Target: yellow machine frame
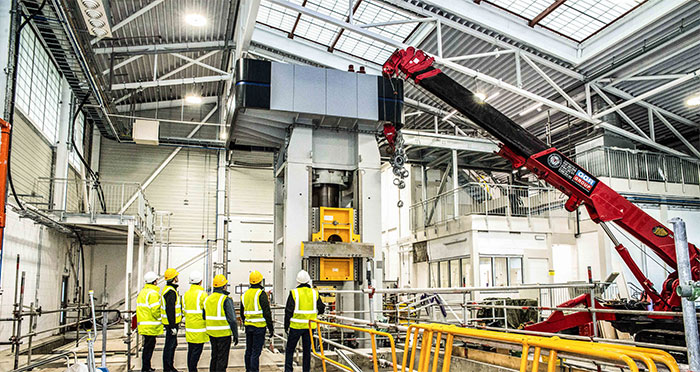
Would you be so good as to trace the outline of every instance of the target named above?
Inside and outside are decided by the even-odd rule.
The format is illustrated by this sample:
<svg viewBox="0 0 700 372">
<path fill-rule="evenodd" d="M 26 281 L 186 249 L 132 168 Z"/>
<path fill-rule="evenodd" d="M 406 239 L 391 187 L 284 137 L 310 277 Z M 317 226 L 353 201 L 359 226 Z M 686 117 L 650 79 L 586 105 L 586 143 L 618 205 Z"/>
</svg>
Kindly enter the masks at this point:
<svg viewBox="0 0 700 372">
<path fill-rule="evenodd" d="M 354 233 L 354 208 L 340 208 L 320 207 L 319 215 L 319 231 L 312 234 L 312 241 L 327 241 L 333 235 L 339 236 L 343 242 L 361 242 L 361 236 Z"/>
</svg>

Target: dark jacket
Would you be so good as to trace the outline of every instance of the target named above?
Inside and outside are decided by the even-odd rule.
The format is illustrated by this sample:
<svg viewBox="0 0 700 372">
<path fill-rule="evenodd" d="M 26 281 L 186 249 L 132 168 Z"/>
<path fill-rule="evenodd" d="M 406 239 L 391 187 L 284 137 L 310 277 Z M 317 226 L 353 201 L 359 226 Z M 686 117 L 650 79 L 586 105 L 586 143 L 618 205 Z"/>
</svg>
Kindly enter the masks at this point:
<svg viewBox="0 0 700 372">
<path fill-rule="evenodd" d="M 169 291 L 163 296 L 165 304 L 165 309 L 169 328 L 178 328 L 179 325 L 176 322 L 175 309 L 177 298 L 179 295 L 177 291 L 178 285 L 173 283 L 168 282 L 166 286 L 171 286 L 174 290 Z"/>
<path fill-rule="evenodd" d="M 296 303 L 290 290 L 286 304 L 285 310 L 285 314 L 284 323 L 285 331 L 289 332 L 290 320 L 293 315 Z M 317 300 L 317 314 L 319 315 L 324 314 L 325 310 L 325 305 L 319 296 Z M 310 288 L 309 284 L 300 284 L 297 288 L 305 287 Z"/>
<path fill-rule="evenodd" d="M 259 298 L 260 308 L 263 313 L 263 318 L 265 319 L 268 331 L 270 332 L 270 335 L 274 335 L 274 324 L 272 320 L 271 310 L 270 305 L 269 299 L 261 283 L 250 285 L 250 288 L 254 288 L 263 290 Z M 245 324 L 245 312 L 242 298 L 241 296 L 240 312 L 240 316 L 243 324 Z"/>
<path fill-rule="evenodd" d="M 223 307 L 224 309 L 226 319 L 229 324 L 231 330 L 233 335 L 234 340 L 238 340 L 238 330 L 236 320 L 236 316 L 233 301 L 229 295 L 230 293 L 222 288 L 214 288 L 213 292 L 223 294 L 227 296 L 227 297 L 224 301 Z"/>
</svg>

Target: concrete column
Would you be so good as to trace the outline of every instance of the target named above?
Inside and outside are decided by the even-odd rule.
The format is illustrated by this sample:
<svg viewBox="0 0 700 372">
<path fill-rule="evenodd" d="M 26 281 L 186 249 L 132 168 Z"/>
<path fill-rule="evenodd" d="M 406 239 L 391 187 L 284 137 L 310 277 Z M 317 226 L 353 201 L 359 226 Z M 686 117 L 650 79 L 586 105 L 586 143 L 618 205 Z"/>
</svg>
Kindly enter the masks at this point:
<svg viewBox="0 0 700 372">
<path fill-rule="evenodd" d="M 61 97 L 59 113 L 58 141 L 56 147 L 56 156 L 53 177 L 57 179 L 66 179 L 68 175 L 69 158 L 71 145 L 70 141 L 72 118 L 71 101 L 72 95 L 70 87 L 66 81 L 62 79 L 61 88 Z M 54 208 L 60 210 L 65 210 L 66 202 L 67 182 L 58 180 L 54 186 L 53 197 Z"/>
<path fill-rule="evenodd" d="M 471 233 L 471 243 L 472 248 L 471 253 L 472 277 L 472 282 L 471 286 L 478 287 L 482 286 L 485 284 L 480 282 L 479 261 L 480 257 L 479 253 L 478 236 L 479 232 L 473 231 Z M 472 300 L 478 300 L 478 293 L 474 292 Z"/>
<path fill-rule="evenodd" d="M 458 174 L 459 170 L 458 161 L 457 150 L 452 149 L 452 170 L 453 192 L 453 214 L 456 220 L 459 216 L 459 193 L 458 189 L 459 187 Z"/>
<path fill-rule="evenodd" d="M 127 221 L 127 247 L 125 269 L 125 306 L 124 310 L 129 312 L 130 306 L 133 310 L 133 306 L 131 306 L 131 292 L 130 284 L 128 279 L 133 277 L 133 261 L 134 239 L 134 222 L 136 222 L 132 219 Z M 125 335 L 128 330 L 129 324 L 125 324 L 124 329 Z M 142 285 L 144 283 L 139 282 L 138 285 Z"/>
</svg>

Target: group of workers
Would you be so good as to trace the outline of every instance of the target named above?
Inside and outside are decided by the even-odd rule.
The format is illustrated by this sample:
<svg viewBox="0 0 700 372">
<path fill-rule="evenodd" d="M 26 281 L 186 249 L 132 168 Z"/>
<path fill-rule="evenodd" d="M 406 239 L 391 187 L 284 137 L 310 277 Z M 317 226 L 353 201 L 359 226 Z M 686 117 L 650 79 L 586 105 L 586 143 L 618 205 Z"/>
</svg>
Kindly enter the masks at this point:
<svg viewBox="0 0 700 372">
<path fill-rule="evenodd" d="M 184 317 L 185 336 L 188 345 L 187 362 L 188 372 L 196 372 L 205 343 L 209 342 L 211 346 L 210 371 L 226 371 L 231 344 L 238 345 L 238 327 L 232 298 L 226 288 L 229 280 L 223 275 L 216 275 L 213 280 L 213 291 L 209 295 L 202 286 L 202 273 L 195 271 L 189 275 L 190 289 L 182 296 L 178 293 L 179 272 L 170 267 L 164 274 L 165 286 L 161 289 L 157 286 L 159 278 L 155 272 L 147 272 L 144 276 L 145 286 L 138 294 L 136 315 L 139 334 L 143 336 L 142 372 L 156 371 L 151 366 L 152 355 L 156 344 L 156 337 L 165 334 L 165 343 L 163 349 L 163 372 L 177 372 L 174 366 L 174 357 L 179 329 Z M 303 270 L 297 274 L 298 287 L 290 291 L 285 308 L 284 328 L 287 335 L 285 354 L 285 372 L 293 372 L 293 355 L 300 338 L 302 342 L 302 372 L 309 372 L 311 340 L 308 323 L 324 312 L 325 307 L 317 291 L 313 289 L 309 274 Z M 258 372 L 260 356 L 267 336 L 271 338 L 275 335 L 269 299 L 263 285 L 263 275 L 254 270 L 249 277 L 249 287 L 240 297 L 240 318 L 245 327 L 245 372 Z"/>
</svg>

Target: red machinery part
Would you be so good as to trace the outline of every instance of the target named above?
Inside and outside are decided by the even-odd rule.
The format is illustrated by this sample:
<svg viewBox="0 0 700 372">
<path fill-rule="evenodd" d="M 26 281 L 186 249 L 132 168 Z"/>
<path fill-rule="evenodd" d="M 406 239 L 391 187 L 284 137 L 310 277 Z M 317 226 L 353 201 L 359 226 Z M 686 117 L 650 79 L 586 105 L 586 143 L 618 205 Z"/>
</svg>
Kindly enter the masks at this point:
<svg viewBox="0 0 700 372">
<path fill-rule="evenodd" d="M 486 103 L 477 106 L 472 102 L 474 94 L 432 66 L 435 59 L 411 47 L 396 51 L 383 66 L 383 73 L 389 77 L 403 73 L 410 79 L 448 104 L 503 142 L 499 154 L 512 162 L 514 168 L 526 167 L 531 172 L 568 196 L 565 208 L 571 213 L 583 204 L 594 222 L 601 224 L 614 242 L 615 239 L 605 223 L 613 222 L 652 250 L 669 266 L 676 269 L 675 244 L 672 232 L 661 223 L 609 187 L 554 148 L 549 148 L 536 137 Z M 615 241 L 615 248 L 641 285 L 657 311 L 672 311 L 680 307 L 680 299 L 676 292 L 678 284 L 677 273 L 671 273 L 664 283 L 661 293 L 657 292 L 623 245 Z M 551 332 L 555 332 L 574 327 L 590 327 L 591 316 L 572 314 L 565 316 L 560 312 L 555 312 L 549 320 L 527 328 Z M 692 244 L 688 244 L 693 280 L 700 280 L 700 251 Z M 586 294 L 561 306 L 574 306 L 584 303 L 591 304 L 590 295 Z M 603 307 L 595 302 L 595 307 Z"/>
<path fill-rule="evenodd" d="M 0 263 L 2 262 L 1 258 L 2 256 L 4 229 L 6 225 L 6 206 L 7 184 L 9 150 L 9 142 L 11 125 L 3 119 L 0 119 L 0 196 Z"/>
</svg>

